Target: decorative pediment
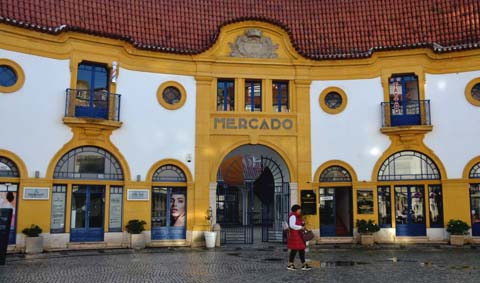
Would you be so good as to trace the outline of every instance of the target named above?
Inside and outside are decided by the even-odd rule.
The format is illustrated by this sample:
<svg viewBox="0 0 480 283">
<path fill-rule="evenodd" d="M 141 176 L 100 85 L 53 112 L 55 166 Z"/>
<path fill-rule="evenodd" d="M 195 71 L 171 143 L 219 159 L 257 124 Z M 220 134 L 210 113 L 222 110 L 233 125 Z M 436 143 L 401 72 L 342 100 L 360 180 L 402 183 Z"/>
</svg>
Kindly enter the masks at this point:
<svg viewBox="0 0 480 283">
<path fill-rule="evenodd" d="M 230 50 L 231 50 L 229 55 L 230 57 L 249 58 L 278 58 L 277 50 L 279 46 L 278 44 L 273 44 L 271 38 L 263 36 L 263 31 L 254 28 L 246 30 L 244 34 L 237 37 L 234 43 L 229 42 Z"/>
</svg>

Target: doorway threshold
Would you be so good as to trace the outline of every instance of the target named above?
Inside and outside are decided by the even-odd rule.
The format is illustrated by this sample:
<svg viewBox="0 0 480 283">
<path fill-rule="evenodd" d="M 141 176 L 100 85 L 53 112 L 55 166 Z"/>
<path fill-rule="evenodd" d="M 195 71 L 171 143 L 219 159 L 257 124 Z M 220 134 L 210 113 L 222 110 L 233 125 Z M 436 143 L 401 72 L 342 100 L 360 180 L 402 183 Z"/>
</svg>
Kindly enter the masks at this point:
<svg viewBox="0 0 480 283">
<path fill-rule="evenodd" d="M 355 243 L 358 241 L 353 237 L 321 237 L 317 239 L 316 243 L 319 244 L 330 244 L 335 243 L 350 244 Z"/>
</svg>

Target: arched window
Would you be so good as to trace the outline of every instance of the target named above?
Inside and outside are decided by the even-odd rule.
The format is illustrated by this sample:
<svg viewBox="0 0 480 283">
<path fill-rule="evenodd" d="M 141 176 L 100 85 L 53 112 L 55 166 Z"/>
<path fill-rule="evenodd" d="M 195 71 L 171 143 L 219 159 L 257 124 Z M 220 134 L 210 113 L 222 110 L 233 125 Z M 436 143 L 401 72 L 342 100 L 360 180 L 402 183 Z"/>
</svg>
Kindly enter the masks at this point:
<svg viewBox="0 0 480 283">
<path fill-rule="evenodd" d="M 19 177 L 19 172 L 17 166 L 9 159 L 5 157 L 0 156 L 0 177 Z"/>
<path fill-rule="evenodd" d="M 153 175 L 152 180 L 154 182 L 186 182 L 186 178 L 184 172 L 178 167 L 174 165 L 164 165 L 157 169 Z"/>
<path fill-rule="evenodd" d="M 472 167 L 471 172 L 470 170 L 469 178 L 480 178 L 480 163 L 477 163 L 476 165 Z"/>
<path fill-rule="evenodd" d="M 320 182 L 350 182 L 353 180 L 352 179 L 348 171 L 344 168 L 340 166 L 330 166 L 323 171 L 320 176 Z"/>
<path fill-rule="evenodd" d="M 58 162 L 55 168 L 54 175 L 54 179 L 77 179 L 100 180 L 123 180 L 123 171 L 117 159 L 110 153 L 98 147 L 86 146 L 74 149 L 64 155 Z"/>
<path fill-rule="evenodd" d="M 380 168 L 378 175 L 378 181 L 389 181 L 412 180 L 440 180 L 440 173 L 435 163 L 427 156 L 421 153 L 413 151 L 402 151 L 394 154 L 387 158 Z"/>
</svg>

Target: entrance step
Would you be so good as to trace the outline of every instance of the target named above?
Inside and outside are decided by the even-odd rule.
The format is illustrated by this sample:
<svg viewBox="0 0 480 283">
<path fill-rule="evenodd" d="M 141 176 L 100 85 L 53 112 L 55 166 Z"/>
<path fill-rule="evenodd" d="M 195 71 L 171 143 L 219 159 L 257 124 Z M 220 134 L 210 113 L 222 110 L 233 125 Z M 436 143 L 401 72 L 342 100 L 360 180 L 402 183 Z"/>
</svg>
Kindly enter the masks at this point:
<svg viewBox="0 0 480 283">
<path fill-rule="evenodd" d="M 103 249 L 107 247 L 107 244 L 104 242 L 72 242 L 67 244 L 67 248 L 70 249 Z"/>
<path fill-rule="evenodd" d="M 318 238 L 316 243 L 319 244 L 332 244 L 336 243 L 343 244 L 353 244 L 357 242 L 355 238 L 353 237 L 321 237 L 319 238 Z"/>
<path fill-rule="evenodd" d="M 403 236 L 399 237 L 395 237 L 395 243 L 431 243 L 431 241 L 429 241 L 428 237 L 424 236 L 416 236 L 414 237 Z"/>
</svg>

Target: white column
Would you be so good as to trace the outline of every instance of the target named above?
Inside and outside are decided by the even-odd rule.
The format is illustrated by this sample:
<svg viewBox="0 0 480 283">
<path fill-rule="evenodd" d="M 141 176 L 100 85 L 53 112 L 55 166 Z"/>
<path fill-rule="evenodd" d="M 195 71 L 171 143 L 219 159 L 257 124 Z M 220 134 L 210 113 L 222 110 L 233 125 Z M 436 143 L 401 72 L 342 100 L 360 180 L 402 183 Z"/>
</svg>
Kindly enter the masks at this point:
<svg viewBox="0 0 480 283">
<path fill-rule="evenodd" d="M 212 213 L 213 219 L 212 223 L 216 224 L 216 199 L 217 187 L 217 183 L 215 182 L 211 182 L 209 186 L 209 205 L 212 209 Z"/>
<path fill-rule="evenodd" d="M 289 211 L 292 205 L 293 206 L 295 204 L 299 204 L 298 201 L 298 183 L 290 183 L 290 206 Z"/>
</svg>

